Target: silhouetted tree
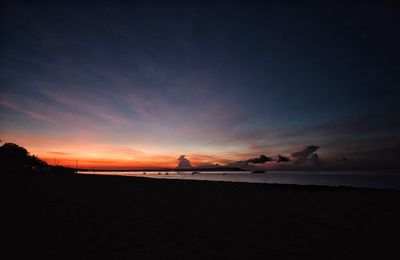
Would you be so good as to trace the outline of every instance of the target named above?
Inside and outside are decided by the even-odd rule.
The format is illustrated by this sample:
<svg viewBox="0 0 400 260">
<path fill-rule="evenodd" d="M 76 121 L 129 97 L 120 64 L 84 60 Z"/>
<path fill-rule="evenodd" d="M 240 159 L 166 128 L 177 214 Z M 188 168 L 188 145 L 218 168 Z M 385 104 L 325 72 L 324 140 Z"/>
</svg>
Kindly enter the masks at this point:
<svg viewBox="0 0 400 260">
<path fill-rule="evenodd" d="M 9 169 L 14 169 L 18 170 L 22 169 L 26 166 L 28 158 L 28 151 L 24 148 L 15 144 L 11 143 L 6 143 L 0 147 L 0 163 L 2 168 Z"/>
<path fill-rule="evenodd" d="M 43 169 L 43 167 L 47 166 L 47 163 L 39 159 L 38 157 L 30 155 L 28 151 L 25 148 L 13 143 L 4 143 L 0 148 L 0 168 L 5 170 L 18 171 L 32 171 L 39 170 Z"/>
<path fill-rule="evenodd" d="M 29 167 L 33 170 L 40 170 L 47 166 L 47 163 L 44 161 L 38 158 L 37 156 L 33 155 L 28 157 L 28 167 Z"/>
</svg>

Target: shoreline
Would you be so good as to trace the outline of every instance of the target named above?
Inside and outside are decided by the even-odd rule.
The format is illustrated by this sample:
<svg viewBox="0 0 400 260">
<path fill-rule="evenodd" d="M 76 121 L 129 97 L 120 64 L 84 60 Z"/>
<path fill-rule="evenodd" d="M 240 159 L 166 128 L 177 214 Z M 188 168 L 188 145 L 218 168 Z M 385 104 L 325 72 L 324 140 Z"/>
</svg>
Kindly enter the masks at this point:
<svg viewBox="0 0 400 260">
<path fill-rule="evenodd" d="M 236 174 L 240 174 L 240 172 L 235 172 L 223 174 L 226 179 L 201 179 L 193 178 L 187 174 L 182 175 L 191 178 L 185 178 L 173 177 L 176 175 L 166 175 L 169 177 L 162 177 L 166 174 L 161 172 L 161 175 L 155 174 L 124 174 L 120 173 L 112 174 L 102 173 L 104 172 L 96 173 L 77 173 L 83 175 L 88 175 L 97 176 L 95 175 L 104 176 L 120 176 L 140 178 L 168 180 L 205 181 L 217 182 L 238 183 L 262 184 L 275 185 L 294 185 L 316 187 L 323 187 L 344 188 L 367 189 L 378 189 L 389 190 L 400 191 L 400 187 L 375 187 L 364 185 L 358 184 L 360 185 L 340 184 L 312 184 L 290 183 L 269 182 L 257 181 L 250 181 L 237 180 L 229 179 L 229 177 Z M 267 173 L 259 175 L 261 177 L 268 176 Z M 367 177 L 371 175 L 357 175 L 361 177 Z M 205 175 L 210 173 L 204 172 Z M 397 174 L 393 175 L 397 177 Z M 272 177 L 276 177 L 273 174 Z M 203 176 L 202 174 L 198 176 Z"/>
<path fill-rule="evenodd" d="M 11 185 L 17 211 L 12 211 L 16 219 L 24 218 L 15 227 L 17 253 L 29 251 L 31 255 L 61 259 L 92 259 L 100 257 L 123 259 L 142 258 L 187 258 L 191 259 L 220 258 L 242 259 L 272 257 L 282 259 L 290 259 L 298 257 L 323 257 L 327 259 L 367 256 L 386 257 L 398 255 L 396 241 L 390 239 L 400 232 L 399 217 L 400 191 L 383 189 L 275 184 L 159 179 L 140 177 L 80 174 L 76 175 L 45 175 L 17 175 L 7 182 Z"/>
</svg>

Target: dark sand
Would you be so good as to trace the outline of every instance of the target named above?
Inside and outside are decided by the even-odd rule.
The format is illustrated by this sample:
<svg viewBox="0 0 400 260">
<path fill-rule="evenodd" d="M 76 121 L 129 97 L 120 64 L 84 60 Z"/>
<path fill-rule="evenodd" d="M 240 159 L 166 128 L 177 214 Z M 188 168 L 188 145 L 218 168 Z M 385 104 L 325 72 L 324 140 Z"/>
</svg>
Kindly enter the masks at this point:
<svg viewBox="0 0 400 260">
<path fill-rule="evenodd" d="M 12 230 L 12 247 L 15 260 L 21 254 L 33 259 L 171 259 L 259 259 L 263 258 L 280 259 L 297 259 L 301 257 L 317 257 L 323 259 L 332 259 L 376 257 L 380 259 L 394 259 L 399 256 L 400 191 L 285 185 L 255 184 L 151 179 L 131 177 L 80 175 L 23 175 L 5 180 L 4 185 L 11 188 L 11 193 L 5 198 L 12 202 L 10 210 L 12 221 L 9 226 Z"/>
</svg>

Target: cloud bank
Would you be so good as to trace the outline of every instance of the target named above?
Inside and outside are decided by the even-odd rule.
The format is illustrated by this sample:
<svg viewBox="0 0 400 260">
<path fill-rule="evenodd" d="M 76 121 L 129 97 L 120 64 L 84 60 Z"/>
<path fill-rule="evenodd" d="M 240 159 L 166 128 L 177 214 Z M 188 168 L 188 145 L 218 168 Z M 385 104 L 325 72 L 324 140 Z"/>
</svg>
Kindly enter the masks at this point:
<svg viewBox="0 0 400 260">
<path fill-rule="evenodd" d="M 181 168 L 191 168 L 192 166 L 191 162 L 186 158 L 185 159 L 185 155 L 181 155 L 177 160 L 178 160 L 178 166 L 176 167 Z"/>
<path fill-rule="evenodd" d="M 251 169 L 255 168 L 254 164 L 263 164 L 267 162 L 274 161 L 272 158 L 265 155 L 261 155 L 258 157 L 252 158 L 247 160 L 239 161 L 227 164 L 227 166 L 232 167 L 237 167 L 243 169 Z"/>
<path fill-rule="evenodd" d="M 290 159 L 287 157 L 280 155 L 278 155 L 277 162 L 277 163 L 286 162 L 290 162 Z"/>
<path fill-rule="evenodd" d="M 320 147 L 315 145 L 311 145 L 306 147 L 302 150 L 297 152 L 292 153 L 291 156 L 293 159 L 293 164 L 297 166 L 306 166 L 315 167 L 320 165 L 320 161 L 319 156 L 316 152 L 319 148 Z"/>
</svg>

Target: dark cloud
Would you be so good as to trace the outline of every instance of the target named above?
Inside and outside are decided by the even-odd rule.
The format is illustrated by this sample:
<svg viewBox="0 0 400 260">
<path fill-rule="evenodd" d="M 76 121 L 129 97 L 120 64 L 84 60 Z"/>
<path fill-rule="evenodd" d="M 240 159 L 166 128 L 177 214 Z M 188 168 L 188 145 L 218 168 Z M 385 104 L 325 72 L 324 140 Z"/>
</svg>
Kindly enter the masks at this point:
<svg viewBox="0 0 400 260">
<path fill-rule="evenodd" d="M 177 160 L 178 160 L 178 168 L 188 168 L 192 167 L 191 163 L 186 157 L 185 159 L 185 155 L 181 155 Z"/>
<path fill-rule="evenodd" d="M 316 152 L 319 148 L 318 146 L 312 145 L 310 146 L 308 146 L 302 150 L 301 151 L 292 153 L 292 157 L 299 159 L 301 159 L 308 158 L 312 153 Z"/>
<path fill-rule="evenodd" d="M 320 160 L 319 156 L 316 152 L 319 148 L 319 146 L 314 145 L 310 145 L 300 151 L 292 153 L 292 157 L 295 165 L 300 166 L 310 166 L 312 167 L 320 165 Z"/>
<path fill-rule="evenodd" d="M 265 163 L 269 161 L 273 161 L 274 160 L 270 157 L 263 155 L 259 155 L 261 156 L 257 158 L 253 158 L 245 161 L 243 162 L 254 164 L 261 164 Z"/>
<path fill-rule="evenodd" d="M 277 163 L 284 162 L 290 162 L 290 159 L 287 157 L 280 155 L 278 155 L 277 162 Z"/>
<path fill-rule="evenodd" d="M 311 164 L 311 165 L 315 166 L 319 166 L 320 164 L 320 158 L 318 154 L 317 153 L 313 153 L 309 156 L 309 160 Z"/>
<path fill-rule="evenodd" d="M 272 158 L 265 155 L 260 155 L 260 157 L 253 158 L 246 160 L 241 161 L 237 161 L 232 163 L 227 164 L 227 166 L 234 167 L 238 167 L 242 169 L 249 169 L 247 170 L 253 169 L 255 168 L 254 164 L 263 164 L 270 161 L 274 161 Z"/>
</svg>

